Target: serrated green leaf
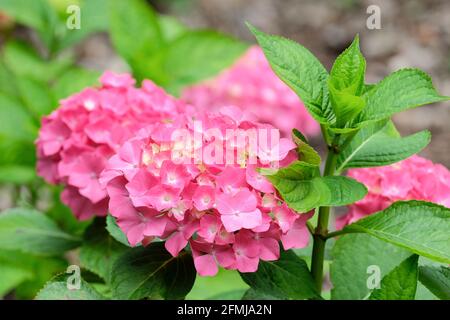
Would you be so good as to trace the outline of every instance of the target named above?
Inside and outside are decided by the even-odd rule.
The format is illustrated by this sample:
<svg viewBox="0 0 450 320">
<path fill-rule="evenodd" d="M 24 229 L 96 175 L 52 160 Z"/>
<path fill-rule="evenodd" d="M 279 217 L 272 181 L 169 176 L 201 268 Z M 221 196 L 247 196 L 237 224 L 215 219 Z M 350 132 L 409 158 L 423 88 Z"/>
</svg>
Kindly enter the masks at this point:
<svg viewBox="0 0 450 320">
<path fill-rule="evenodd" d="M 155 242 L 146 247 L 139 247 L 131 249 L 127 251 L 117 259 L 113 266 L 111 280 L 111 286 L 114 298 L 125 299 L 140 299 L 148 297 L 155 298 L 161 297 L 167 299 L 183 299 L 191 289 L 195 281 L 196 273 L 192 256 L 183 250 L 177 257 L 172 257 L 164 247 L 164 242 Z"/>
<path fill-rule="evenodd" d="M 339 154 L 336 171 L 340 172 L 348 168 L 385 166 L 405 159 L 419 152 L 428 145 L 431 139 L 431 135 L 429 131 L 425 130 L 409 136 L 403 137 L 399 135 L 391 121 L 382 120 L 370 124 L 359 131 L 352 140 L 350 144 Z"/>
<path fill-rule="evenodd" d="M 80 262 L 81 266 L 95 273 L 109 283 L 111 274 L 112 267 L 115 261 L 128 247 L 125 246 L 114 240 L 109 234 L 106 228 L 104 219 L 98 218 L 89 226 L 84 235 L 83 243 L 80 249 Z"/>
<path fill-rule="evenodd" d="M 433 86 L 431 78 L 425 73 L 418 69 L 402 69 L 393 73 L 384 79 L 365 95 L 366 105 L 357 122 L 361 122 L 377 120 L 388 118 L 394 114 L 408 109 L 416 107 L 441 101 L 445 101 L 450 99 L 449 97 L 441 96 L 439 94 Z"/>
<path fill-rule="evenodd" d="M 114 0 L 110 2 L 109 10 L 110 14 L 110 33 L 114 47 L 121 56 L 128 62 L 136 76 L 142 78 L 145 76 L 142 69 L 148 59 L 162 48 L 164 43 L 156 15 L 150 6 L 143 0 L 130 0 L 128 1 Z M 138 35 L 138 41 L 131 35 Z"/>
<path fill-rule="evenodd" d="M 374 289 L 369 298 L 371 300 L 414 300 L 416 294 L 418 275 L 418 255 L 412 255 L 404 261 L 382 279 L 379 289 Z"/>
<path fill-rule="evenodd" d="M 367 191 L 364 185 L 350 178 L 341 176 L 330 176 L 322 177 L 318 176 L 318 167 L 301 161 L 295 161 L 287 167 L 279 169 L 276 173 L 264 170 L 259 171 L 265 175 L 278 191 L 290 208 L 294 209 L 298 212 L 306 212 L 320 206 L 337 206 L 349 204 L 361 199 L 366 195 Z"/>
<path fill-rule="evenodd" d="M 245 300 L 280 300 L 280 298 L 279 297 L 271 296 L 273 295 L 263 293 L 256 290 L 252 288 L 250 288 L 242 295 L 241 296 L 242 298 L 240 299 Z"/>
<path fill-rule="evenodd" d="M 249 24 L 247 24 L 250 30 L 255 36 L 272 68 L 279 78 L 292 88 L 302 100 L 310 113 L 317 121 L 323 124 L 331 124 L 334 120 L 334 115 L 330 101 L 327 85 L 328 74 L 326 70 L 320 62 L 309 50 L 297 43 L 282 37 L 265 34 Z"/>
<path fill-rule="evenodd" d="M 373 286 L 371 277 L 376 276 L 373 272 L 372 267 L 377 267 L 380 272 L 380 280 L 405 259 L 412 254 L 408 251 L 373 237 L 367 234 L 347 234 L 338 238 L 332 250 L 333 261 L 330 268 L 330 275 L 333 286 L 331 290 L 331 298 L 338 300 L 361 300 L 368 296 L 370 291 L 368 283 Z"/>
<path fill-rule="evenodd" d="M 43 255 L 47 256 L 60 254 L 66 251 L 77 247 L 80 243 L 79 239 L 60 230 L 54 222 L 43 214 L 35 210 L 23 208 L 17 208 L 4 211 L 0 215 L 0 248 L 10 250 L 18 250 L 38 255 Z"/>
<path fill-rule="evenodd" d="M 321 299 L 320 294 L 316 291 L 314 281 L 310 273 L 305 261 L 299 258 L 292 250 L 282 251 L 280 255 L 280 259 L 275 261 L 260 261 L 257 272 L 251 273 L 241 273 L 242 279 L 253 289 L 262 295 L 266 295 L 276 297 L 279 299 Z"/>
<path fill-rule="evenodd" d="M 82 279 L 80 281 L 80 289 L 69 289 L 67 284 L 68 278 L 71 275 L 62 274 L 49 281 L 44 287 L 40 290 L 35 299 L 38 300 L 104 300 L 105 298 L 98 292 L 88 283 Z"/>
<path fill-rule="evenodd" d="M 129 247 L 131 247 L 129 243 L 125 234 L 124 233 L 117 224 L 117 223 L 114 217 L 109 214 L 108 215 L 106 219 L 106 229 L 112 237 L 113 238 L 117 241 Z"/>
<path fill-rule="evenodd" d="M 334 63 L 331 71 L 330 72 L 330 77 L 329 81 L 336 90 L 344 91 L 349 94 L 359 96 L 361 93 L 364 86 L 364 79 L 366 64 L 366 62 L 359 48 L 359 36 L 357 35 L 350 46 L 342 53 L 338 57 Z"/>
<path fill-rule="evenodd" d="M 450 219 L 450 209 L 436 204 L 422 201 L 399 201 L 382 211 L 371 215 L 345 227 L 344 230 L 351 232 L 364 232 L 380 239 L 407 249 L 415 253 L 439 262 L 450 263 Z"/>
<path fill-rule="evenodd" d="M 420 266 L 419 269 L 419 279 L 421 283 L 435 295 L 439 298 L 443 300 L 450 300 L 450 268 L 443 266 Z"/>
<path fill-rule="evenodd" d="M 212 31 L 199 30 L 201 31 L 194 31 L 186 32 L 169 44 L 167 48 L 161 52 L 157 58 L 157 62 L 161 78 L 156 80 L 173 93 L 179 93 L 182 87 L 216 75 L 222 70 L 231 65 L 247 49 L 247 45 L 231 37 Z"/>
</svg>

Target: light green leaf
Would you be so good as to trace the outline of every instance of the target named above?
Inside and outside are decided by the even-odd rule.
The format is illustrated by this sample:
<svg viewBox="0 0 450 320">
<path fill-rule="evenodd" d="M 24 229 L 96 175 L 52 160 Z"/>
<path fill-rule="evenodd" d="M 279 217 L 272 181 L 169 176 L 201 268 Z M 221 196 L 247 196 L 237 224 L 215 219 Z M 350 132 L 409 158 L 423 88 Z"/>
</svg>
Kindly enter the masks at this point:
<svg viewBox="0 0 450 320">
<path fill-rule="evenodd" d="M 0 139 L 11 140 L 27 142 L 32 142 L 35 140 L 37 133 L 37 128 L 34 123 L 32 118 L 17 101 L 0 93 Z"/>
<path fill-rule="evenodd" d="M 119 54 L 126 60 L 133 70 L 134 73 L 140 77 L 144 76 L 142 68 L 152 56 L 162 48 L 164 44 L 160 28 L 155 14 L 151 7 L 143 0 L 131 0 L 127 1 L 117 0 L 112 0 L 109 8 L 110 16 L 110 33 L 113 44 Z M 134 37 L 132 35 L 138 36 L 138 40 Z"/>
<path fill-rule="evenodd" d="M 255 36 L 272 68 L 279 78 L 292 88 L 302 100 L 313 117 L 322 124 L 329 124 L 333 122 L 334 118 L 332 107 L 329 100 L 327 84 L 328 74 L 326 70 L 320 62 L 309 50 L 297 43 L 281 37 L 266 34 L 247 24 L 250 30 Z"/>
<path fill-rule="evenodd" d="M 104 219 L 97 218 L 94 221 L 85 232 L 83 243 L 80 249 L 80 260 L 81 266 L 95 273 L 104 279 L 108 284 L 110 281 L 112 267 L 115 261 L 127 248 L 127 247 L 114 240 L 109 234 L 105 227 L 105 223 Z"/>
<path fill-rule="evenodd" d="M 188 30 L 186 26 L 185 26 L 177 20 L 177 19 L 170 16 L 163 15 L 159 14 L 157 18 L 159 23 L 162 35 L 164 41 L 168 43 L 176 39 L 186 32 Z"/>
<path fill-rule="evenodd" d="M 48 114 L 56 108 L 56 105 L 48 89 L 48 85 L 46 83 L 29 78 L 25 77 L 19 77 L 15 80 L 20 93 L 21 97 L 25 104 L 28 110 L 29 110 L 39 119 L 40 117 Z"/>
<path fill-rule="evenodd" d="M 332 250 L 333 261 L 330 268 L 330 275 L 333 286 L 331 293 L 331 298 L 338 300 L 361 300 L 368 296 L 370 291 L 369 287 L 373 284 L 372 279 L 376 281 L 375 272 L 380 271 L 380 279 L 391 271 L 405 259 L 411 255 L 411 252 L 366 234 L 347 234 L 338 238 Z"/>
<path fill-rule="evenodd" d="M 428 145 L 431 139 L 431 135 L 429 131 L 425 130 L 406 137 L 401 137 L 396 130 L 391 121 L 380 120 L 382 121 L 374 122 L 363 128 L 357 133 L 351 142 L 339 155 L 337 163 L 337 172 L 350 168 L 383 166 L 391 164 L 405 159 L 419 152 Z"/>
<path fill-rule="evenodd" d="M 31 278 L 32 274 L 30 271 L 15 265 L 10 264 L 1 262 L 0 265 L 0 298 L 2 297 L 17 286 L 26 280 Z"/>
<path fill-rule="evenodd" d="M 349 204 L 362 199 L 367 193 L 366 187 L 362 184 L 351 178 L 340 176 L 330 176 L 322 177 L 318 176 L 318 167 L 299 161 L 295 161 L 287 167 L 279 169 L 275 174 L 265 170 L 260 170 L 272 183 L 286 202 L 289 207 L 299 212 L 306 212 L 320 206 L 339 206 Z"/>
<path fill-rule="evenodd" d="M 166 87 L 173 93 L 179 93 L 182 87 L 216 75 L 222 70 L 231 65 L 246 49 L 247 45 L 231 37 L 212 31 L 205 31 L 204 30 L 187 32 L 183 34 L 171 43 L 162 51 L 158 59 L 162 59 L 159 63 L 160 73 L 163 78 L 157 80 Z"/>
<path fill-rule="evenodd" d="M 36 176 L 34 167 L 23 166 L 17 165 L 8 165 L 4 166 L 0 166 L 0 183 L 11 183 L 19 185 L 24 185 L 29 183 L 35 180 Z"/>
<path fill-rule="evenodd" d="M 251 273 L 241 273 L 242 279 L 254 290 L 262 295 L 266 295 L 276 297 L 279 299 L 321 299 L 320 294 L 316 291 L 314 282 L 307 266 L 306 262 L 296 255 L 292 250 L 287 251 L 282 251 L 280 255 L 280 259 L 275 261 L 260 261 L 257 272 Z"/>
<path fill-rule="evenodd" d="M 330 98 L 336 118 L 336 122 L 334 130 L 342 128 L 342 129 L 353 130 L 353 128 L 343 128 L 347 123 L 354 119 L 356 115 L 358 115 L 365 106 L 365 102 L 363 98 L 349 93 L 345 90 L 337 90 L 329 81 L 329 86 Z"/>
<path fill-rule="evenodd" d="M 81 280 L 79 289 L 68 289 L 68 283 L 70 275 L 62 274 L 49 281 L 44 287 L 40 290 L 35 299 L 38 300 L 104 300 L 105 298 L 96 291 L 92 286 L 82 279 Z"/>
<path fill-rule="evenodd" d="M 161 297 L 165 299 L 181 299 L 185 297 L 191 289 L 194 283 L 196 275 L 192 256 L 183 250 L 177 257 L 172 257 L 164 247 L 164 242 L 155 242 L 146 247 L 139 247 L 128 250 L 116 260 L 112 270 L 111 285 L 114 297 L 120 299 L 140 299 L 148 297 L 153 298 Z"/>
<path fill-rule="evenodd" d="M 344 91 L 349 94 L 359 96 L 361 93 L 364 86 L 364 78 L 366 66 L 366 62 L 360 51 L 359 42 L 359 36 L 357 35 L 350 46 L 342 53 L 337 58 L 330 72 L 330 76 L 329 81 L 336 90 L 340 91 Z"/>
<path fill-rule="evenodd" d="M 394 114 L 408 109 L 416 107 L 441 101 L 445 101 L 450 99 L 449 97 L 441 96 L 439 94 L 433 86 L 431 78 L 425 73 L 418 69 L 402 69 L 393 73 L 384 79 L 366 94 L 366 106 L 360 115 L 359 122 L 378 120 L 388 118 Z"/>
<path fill-rule="evenodd" d="M 380 288 L 373 290 L 369 298 L 371 300 L 414 300 L 417 288 L 418 272 L 418 255 L 413 255 L 408 258 L 383 278 L 380 284 Z"/>
<path fill-rule="evenodd" d="M 419 278 L 420 282 L 434 294 L 438 297 L 443 300 L 450 300 L 450 268 L 443 266 L 420 266 L 419 269 Z"/>
<path fill-rule="evenodd" d="M 129 247 L 130 247 L 130 245 L 125 234 L 124 233 L 117 224 L 115 218 L 109 214 L 108 215 L 106 219 L 106 228 L 110 235 L 117 241 Z"/>
<path fill-rule="evenodd" d="M 386 209 L 375 214 L 373 214 L 345 227 L 345 230 L 349 232 L 364 232 L 380 239 L 404 248 L 433 260 L 446 263 L 450 263 L 450 209 L 436 204 L 422 201 L 401 201 L 393 204 Z"/>
<path fill-rule="evenodd" d="M 86 69 L 74 67 L 69 69 L 60 77 L 57 80 L 52 87 L 51 91 L 55 100 L 58 101 L 61 99 L 65 98 L 74 93 L 78 92 L 87 87 L 94 86 L 98 86 L 99 82 L 98 80 L 100 76 L 98 72 Z"/>
<path fill-rule="evenodd" d="M 68 250 L 75 248 L 80 244 L 79 239 L 60 230 L 56 224 L 42 213 L 31 209 L 21 208 L 17 208 L 4 211 L 0 215 L 0 249 L 17 250 L 38 255 L 55 255 L 63 253 Z"/>
</svg>

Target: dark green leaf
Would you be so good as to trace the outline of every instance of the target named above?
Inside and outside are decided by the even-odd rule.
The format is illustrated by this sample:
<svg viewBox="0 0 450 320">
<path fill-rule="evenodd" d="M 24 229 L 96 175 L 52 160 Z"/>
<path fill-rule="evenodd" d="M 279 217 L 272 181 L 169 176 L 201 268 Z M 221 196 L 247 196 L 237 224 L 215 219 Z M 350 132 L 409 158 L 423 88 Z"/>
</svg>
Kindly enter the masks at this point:
<svg viewBox="0 0 450 320">
<path fill-rule="evenodd" d="M 419 278 L 420 282 L 424 285 L 434 294 L 438 297 L 443 300 L 450 300 L 450 269 L 445 266 L 433 267 L 435 266 L 420 266 L 419 269 Z"/>
<path fill-rule="evenodd" d="M 316 291 L 314 282 L 305 261 L 298 257 L 292 250 L 281 252 L 279 260 L 267 262 L 265 261 L 260 261 L 257 272 L 251 273 L 241 273 L 241 276 L 248 285 L 259 294 L 265 296 L 271 296 L 280 299 L 320 299 L 320 295 Z"/>
<path fill-rule="evenodd" d="M 113 267 L 111 279 L 111 285 L 113 292 L 113 297 L 121 299 L 132 299 L 155 298 L 161 297 L 167 299 L 181 299 L 185 297 L 191 289 L 194 283 L 196 275 L 192 256 L 183 250 L 177 257 L 172 257 L 164 247 L 164 242 L 156 242 L 146 247 L 139 247 L 131 249 L 127 251 L 117 259 Z"/>
<path fill-rule="evenodd" d="M 108 283 L 110 282 L 111 271 L 114 263 L 118 256 L 122 254 L 127 248 L 127 247 L 114 240 L 109 234 L 105 227 L 105 220 L 100 218 L 96 218 L 86 231 L 84 236 L 83 243 L 80 249 L 80 260 L 81 266 L 97 274 L 101 277 Z"/>
</svg>

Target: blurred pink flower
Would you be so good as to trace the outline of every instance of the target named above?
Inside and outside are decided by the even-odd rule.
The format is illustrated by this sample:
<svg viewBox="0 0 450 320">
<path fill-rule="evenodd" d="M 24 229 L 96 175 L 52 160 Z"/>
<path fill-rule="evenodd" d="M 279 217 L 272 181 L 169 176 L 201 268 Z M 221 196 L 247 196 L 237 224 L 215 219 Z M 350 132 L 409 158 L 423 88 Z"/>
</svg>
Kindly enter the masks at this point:
<svg viewBox="0 0 450 320">
<path fill-rule="evenodd" d="M 262 123 L 268 123 L 279 129 L 284 137 L 290 136 L 292 128 L 296 128 L 309 137 L 315 135 L 320 131 L 318 123 L 311 117 L 297 95 L 275 75 L 266 59 L 262 50 L 258 46 L 253 46 L 231 67 L 214 78 L 189 87 L 182 94 L 182 98 L 189 103 L 205 111 L 217 110 L 225 106 L 235 106 L 245 111 L 247 117 Z"/>
<path fill-rule="evenodd" d="M 336 222 L 336 228 L 339 229 L 364 217 L 378 211 L 383 210 L 395 201 L 406 200 L 422 200 L 437 203 L 450 208 L 450 171 L 441 164 L 435 164 L 431 161 L 416 155 L 392 165 L 381 167 L 355 169 L 349 170 L 348 175 L 353 178 L 366 185 L 368 192 L 367 196 L 349 207 L 348 213 L 338 218 Z"/>
</svg>

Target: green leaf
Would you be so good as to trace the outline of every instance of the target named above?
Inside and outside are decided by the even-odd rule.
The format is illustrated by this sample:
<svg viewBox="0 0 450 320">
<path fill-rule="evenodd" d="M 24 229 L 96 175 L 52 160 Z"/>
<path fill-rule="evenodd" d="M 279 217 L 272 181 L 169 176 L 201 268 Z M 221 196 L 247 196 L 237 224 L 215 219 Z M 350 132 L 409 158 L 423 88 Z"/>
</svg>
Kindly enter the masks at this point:
<svg viewBox="0 0 450 320">
<path fill-rule="evenodd" d="M 151 7 L 143 0 L 131 0 L 127 1 L 117 0 L 112 0 L 109 8 L 110 16 L 110 33 L 113 44 L 117 51 L 129 64 L 133 70 L 133 72 L 142 77 L 144 71 L 141 69 L 148 59 L 162 48 L 164 44 L 160 28 L 155 14 Z M 139 36 L 137 41 L 132 35 Z"/>
<path fill-rule="evenodd" d="M 16 83 L 20 93 L 22 99 L 25 103 L 27 107 L 38 119 L 42 116 L 48 114 L 55 109 L 57 105 L 55 103 L 51 95 L 48 90 L 48 86 L 46 83 L 29 78 L 25 77 L 16 78 Z"/>
<path fill-rule="evenodd" d="M 450 268 L 443 266 L 420 266 L 419 269 L 419 279 L 422 284 L 427 288 L 435 295 L 439 298 L 443 300 L 450 300 Z"/>
<path fill-rule="evenodd" d="M 32 118 L 17 101 L 0 93 L 0 139 L 11 140 L 27 142 L 33 142 L 37 134 L 37 129 Z"/>
<path fill-rule="evenodd" d="M 196 273 L 192 256 L 187 252 L 183 251 L 176 257 L 172 257 L 164 247 L 164 242 L 155 242 L 146 247 L 139 247 L 128 250 L 116 260 L 112 270 L 111 285 L 114 297 L 120 299 L 132 299 L 155 298 L 161 297 L 165 299 L 182 299 L 189 293 L 195 281 Z"/>
<path fill-rule="evenodd" d="M 280 300 L 280 298 L 270 295 L 271 294 L 262 293 L 252 288 L 251 288 L 247 290 L 242 297 L 242 300 Z"/>
<path fill-rule="evenodd" d="M 2 0 L 0 3 L 0 9 L 16 20 L 20 23 L 35 29 L 44 42 L 49 47 L 51 47 L 55 39 L 56 25 L 58 19 L 56 11 L 50 6 L 47 0 L 35 0 L 31 1 L 27 0 Z"/>
<path fill-rule="evenodd" d="M 32 273 L 28 270 L 24 269 L 19 266 L 1 262 L 0 267 L 0 298 L 9 292 L 21 283 L 28 279 L 32 278 Z"/>
<path fill-rule="evenodd" d="M 335 89 L 333 85 L 329 81 L 329 87 L 330 97 L 334 112 L 336 115 L 336 128 L 340 128 L 347 129 L 343 127 L 358 115 L 365 106 L 365 102 L 363 98 L 349 93 L 347 91 Z M 353 128 L 349 128 L 348 130 L 353 130 Z"/>
<path fill-rule="evenodd" d="M 159 14 L 157 18 L 159 23 L 162 35 L 163 38 L 166 43 L 168 43 L 176 39 L 186 32 L 188 29 L 181 23 L 175 18 L 168 16 Z"/>
<path fill-rule="evenodd" d="M 422 201 L 401 201 L 393 204 L 386 209 L 375 214 L 371 215 L 345 227 L 344 230 L 351 232 L 364 232 L 380 239 L 407 249 L 415 253 L 439 262 L 450 263 L 450 219 L 450 209 L 436 204 Z"/>
<path fill-rule="evenodd" d="M 0 249 L 17 250 L 38 255 L 55 255 L 63 253 L 68 250 L 75 248 L 80 244 L 79 239 L 60 230 L 55 223 L 43 214 L 35 210 L 23 208 L 17 208 L 4 211 L 0 215 Z"/>
<path fill-rule="evenodd" d="M 406 137 L 401 137 L 398 133 L 391 121 L 382 120 L 377 122 L 374 122 L 363 128 L 355 135 L 351 142 L 339 155 L 337 163 L 337 172 L 350 168 L 383 166 L 391 164 L 405 159 L 419 152 L 428 145 L 431 139 L 431 135 L 429 131 L 425 130 Z"/>
<path fill-rule="evenodd" d="M 321 160 L 320 156 L 314 149 L 314 148 L 309 145 L 306 139 L 302 133 L 296 129 L 294 128 L 292 131 L 292 138 L 295 143 L 296 143 L 297 147 L 297 154 L 299 155 L 299 159 L 304 162 L 314 165 L 319 166 L 321 162 Z"/>
<path fill-rule="evenodd" d="M 357 35 L 350 46 L 345 51 L 339 55 L 334 64 L 330 73 L 330 77 L 329 81 L 336 90 L 343 91 L 353 95 L 359 96 L 361 93 L 364 86 L 364 78 L 366 66 L 366 62 L 360 50 L 359 43 L 359 36 Z"/>
<path fill-rule="evenodd" d="M 276 297 L 280 299 L 321 299 L 320 294 L 316 291 L 314 282 L 305 261 L 299 258 L 292 250 L 282 251 L 280 255 L 280 259 L 275 261 L 260 261 L 257 272 L 251 273 L 241 273 L 242 279 L 254 290 L 262 295 L 266 295 Z"/>
<path fill-rule="evenodd" d="M 36 179 L 35 168 L 26 166 L 16 165 L 7 165 L 5 166 L 0 166 L 0 183 L 10 183 L 19 185 L 23 185 L 28 184 Z"/>
<path fill-rule="evenodd" d="M 80 249 L 80 262 L 81 266 L 95 273 L 104 279 L 108 284 L 110 281 L 112 267 L 115 261 L 127 248 L 127 247 L 114 240 L 109 234 L 105 227 L 105 220 L 97 217 L 85 232 L 83 243 Z"/>
<path fill-rule="evenodd" d="M 158 67 L 162 78 L 156 80 L 167 88 L 172 92 L 177 93 L 185 86 L 216 75 L 222 70 L 231 65 L 246 49 L 247 45 L 231 37 L 212 31 L 199 30 L 187 32 L 183 34 L 175 40 L 164 50 L 159 55 L 160 62 Z"/>
<path fill-rule="evenodd" d="M 108 4 L 108 0 L 80 0 L 80 29 L 71 29 L 65 28 L 65 33 L 61 40 L 60 45 L 58 49 L 63 49 L 73 45 L 82 40 L 91 34 L 96 32 L 107 31 L 109 26 Z"/>
<path fill-rule="evenodd" d="M 329 100 L 327 84 L 328 74 L 326 70 L 317 58 L 307 49 L 299 44 L 287 39 L 277 36 L 265 34 L 249 24 L 247 24 L 250 30 L 255 36 L 272 68 L 279 78 L 292 88 L 302 100 L 313 117 L 319 122 L 323 124 L 329 124 L 333 122 L 334 118 L 333 110 Z"/>
<path fill-rule="evenodd" d="M 67 262 L 63 259 L 58 257 L 38 257 L 18 251 L 10 250 L 4 250 L 0 249 L 0 266 L 6 266 L 14 270 L 19 272 L 23 275 L 28 274 L 28 276 L 19 281 L 18 274 L 13 275 L 6 270 L 0 273 L 0 286 L 9 284 L 12 285 L 12 280 L 14 280 L 8 276 L 15 277 L 14 294 L 17 299 L 33 299 L 38 291 L 42 288 L 44 284 L 56 274 L 64 271 L 67 266 Z"/>
<path fill-rule="evenodd" d="M 69 69 L 60 77 L 57 80 L 52 87 L 51 91 L 55 100 L 58 101 L 61 99 L 65 98 L 74 93 L 78 92 L 87 87 L 99 85 L 99 81 L 98 80 L 100 76 L 98 72 L 86 69 L 74 67 Z"/>
<path fill-rule="evenodd" d="M 71 276 L 63 274 L 56 277 L 50 281 L 40 290 L 35 299 L 38 300 L 104 300 L 105 298 L 96 291 L 92 286 L 82 279 L 80 280 L 80 289 L 69 289 L 67 284 L 70 279 L 67 279 Z"/>
<path fill-rule="evenodd" d="M 110 235 L 117 241 L 129 247 L 131 247 L 129 243 L 125 234 L 124 233 L 117 224 L 115 218 L 109 214 L 108 215 L 106 219 L 106 228 Z"/>
<path fill-rule="evenodd" d="M 351 178 L 340 176 L 330 176 L 322 177 L 318 176 L 318 167 L 299 161 L 295 161 L 287 167 L 280 169 L 274 173 L 266 170 L 260 170 L 272 183 L 286 202 L 289 207 L 299 212 L 306 212 L 320 206 L 339 206 L 349 204 L 362 199 L 367 193 L 366 187 L 362 184 Z"/>
<path fill-rule="evenodd" d="M 366 106 L 360 115 L 359 122 L 378 120 L 388 118 L 394 114 L 404 110 L 441 101 L 445 101 L 450 99 L 449 97 L 441 96 L 439 94 L 433 86 L 431 78 L 425 73 L 418 69 L 402 69 L 393 73 L 384 79 L 366 94 Z"/>
<path fill-rule="evenodd" d="M 370 290 L 367 283 L 372 284 L 370 277 L 376 276 L 371 268 L 374 266 L 379 268 L 380 274 L 380 279 L 391 271 L 405 259 L 412 254 L 408 251 L 378 239 L 366 234 L 347 234 L 338 238 L 332 250 L 333 261 L 330 268 L 330 275 L 333 286 L 331 290 L 331 298 L 338 300 L 361 300 L 368 296 Z"/>
<path fill-rule="evenodd" d="M 408 258 L 382 279 L 379 289 L 374 289 L 369 298 L 371 300 L 414 300 L 417 288 L 418 270 L 418 255 L 413 255 Z"/>
</svg>

